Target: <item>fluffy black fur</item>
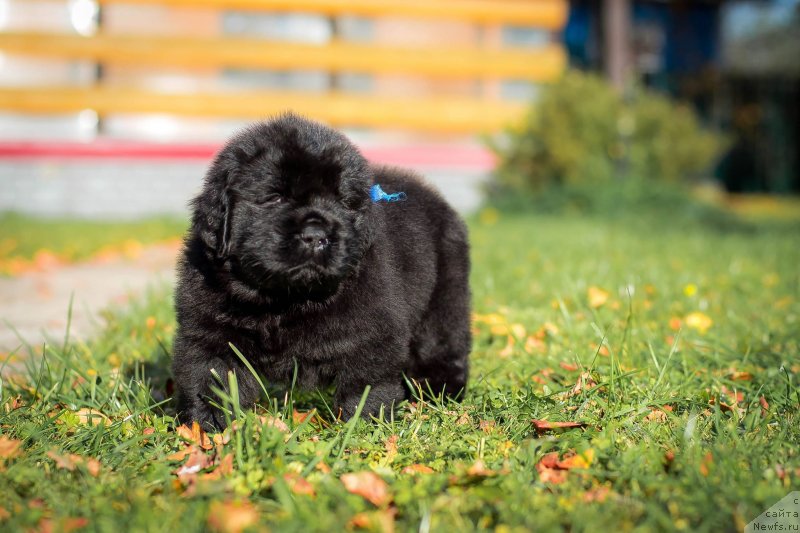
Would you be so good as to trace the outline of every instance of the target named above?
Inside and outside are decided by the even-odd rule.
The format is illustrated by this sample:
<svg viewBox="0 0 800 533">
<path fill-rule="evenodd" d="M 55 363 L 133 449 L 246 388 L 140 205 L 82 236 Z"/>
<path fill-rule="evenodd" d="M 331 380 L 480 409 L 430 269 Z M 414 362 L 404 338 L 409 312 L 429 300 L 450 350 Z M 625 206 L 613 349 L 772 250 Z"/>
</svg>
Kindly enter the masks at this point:
<svg viewBox="0 0 800 533">
<path fill-rule="evenodd" d="M 193 201 L 193 220 L 185 244 L 175 296 L 178 324 L 174 347 L 173 371 L 178 395 L 179 416 L 184 423 L 195 420 L 210 428 L 224 427 L 223 415 L 209 404 L 217 383 L 211 369 L 224 378 L 230 370 L 236 374 L 242 406 L 249 407 L 259 398 L 260 386 L 227 344 L 232 342 L 269 382 L 289 383 L 297 367 L 297 383 L 305 388 L 335 384 L 334 405 L 346 419 L 352 417 L 366 385 L 372 386 L 363 413 L 371 414 L 405 397 L 404 375 L 419 381 L 423 388 L 457 397 L 466 387 L 471 344 L 468 282 L 469 266 L 467 232 L 463 222 L 441 196 L 410 171 L 370 165 L 347 138 L 326 126 L 290 114 L 254 125 L 231 140 L 216 157 L 207 174 L 202 191 Z M 368 190 L 376 182 L 388 193 L 406 192 L 406 201 L 372 203 Z"/>
</svg>

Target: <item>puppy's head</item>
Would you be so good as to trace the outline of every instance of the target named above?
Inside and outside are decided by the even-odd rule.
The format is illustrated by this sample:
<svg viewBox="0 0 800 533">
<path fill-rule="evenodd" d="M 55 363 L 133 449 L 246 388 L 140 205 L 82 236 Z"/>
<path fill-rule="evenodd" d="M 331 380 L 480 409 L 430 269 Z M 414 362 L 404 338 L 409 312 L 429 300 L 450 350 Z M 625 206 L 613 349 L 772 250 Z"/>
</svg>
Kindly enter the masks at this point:
<svg viewBox="0 0 800 533">
<path fill-rule="evenodd" d="M 332 294 L 346 277 L 353 272 L 370 241 L 370 229 L 368 224 L 370 175 L 367 162 L 351 142 L 335 130 L 288 113 L 276 119 L 254 125 L 232 139 L 218 154 L 207 175 L 203 190 L 194 202 L 193 228 L 220 264 L 226 265 L 235 279 L 263 294 L 294 299 L 322 299 Z"/>
</svg>

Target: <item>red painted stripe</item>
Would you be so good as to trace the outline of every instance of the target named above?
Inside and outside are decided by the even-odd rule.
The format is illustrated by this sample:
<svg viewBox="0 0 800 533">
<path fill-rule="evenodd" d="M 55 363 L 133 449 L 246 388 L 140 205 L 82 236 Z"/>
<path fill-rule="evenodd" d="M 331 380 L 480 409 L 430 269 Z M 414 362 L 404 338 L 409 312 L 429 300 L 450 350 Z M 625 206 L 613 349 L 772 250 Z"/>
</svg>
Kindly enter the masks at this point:
<svg viewBox="0 0 800 533">
<path fill-rule="evenodd" d="M 209 161 L 222 145 L 218 144 L 161 144 L 102 140 L 88 143 L 23 141 L 0 142 L 0 159 L 38 160 L 42 159 L 75 160 L 119 159 L 166 160 L 192 160 Z M 428 168 L 461 168 L 479 171 L 488 171 L 495 166 L 495 158 L 488 150 L 481 147 L 458 145 L 404 145 L 378 146 L 362 146 L 362 152 L 369 160 L 384 164 Z"/>
</svg>

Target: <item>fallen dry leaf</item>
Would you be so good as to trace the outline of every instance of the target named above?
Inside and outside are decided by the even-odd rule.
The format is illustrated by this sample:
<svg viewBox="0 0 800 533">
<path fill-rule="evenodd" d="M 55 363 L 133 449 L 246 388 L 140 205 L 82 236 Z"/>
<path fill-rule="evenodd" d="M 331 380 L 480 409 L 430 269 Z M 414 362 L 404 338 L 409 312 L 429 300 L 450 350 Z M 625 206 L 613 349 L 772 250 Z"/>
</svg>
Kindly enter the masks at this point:
<svg viewBox="0 0 800 533">
<path fill-rule="evenodd" d="M 259 419 L 262 425 L 262 426 L 271 427 L 276 429 L 281 432 L 288 433 L 290 428 L 288 426 L 282 419 L 270 416 L 265 416 L 261 415 Z"/>
<path fill-rule="evenodd" d="M 497 423 L 493 420 L 481 420 L 479 423 L 479 429 L 483 431 L 485 433 L 490 433 L 495 428 L 496 424 Z"/>
<path fill-rule="evenodd" d="M 46 455 L 56 463 L 56 467 L 60 469 L 65 469 L 69 471 L 74 471 L 77 466 L 83 466 L 92 477 L 97 477 L 101 471 L 102 465 L 98 460 L 90 457 L 86 457 L 76 454 L 61 454 L 54 450 L 50 450 Z"/>
<path fill-rule="evenodd" d="M 380 506 L 388 502 L 391 498 L 388 491 L 388 486 L 379 476 L 372 472 L 368 471 L 362 472 L 343 474 L 340 479 L 348 492 L 359 495 L 366 499 L 375 505 Z"/>
<path fill-rule="evenodd" d="M 377 530 L 383 533 L 393 533 L 395 529 L 394 524 L 397 511 L 394 507 L 389 509 L 358 513 L 352 517 L 348 524 L 349 528 L 362 529 L 368 529 Z"/>
<path fill-rule="evenodd" d="M 730 380 L 737 381 L 750 381 L 753 379 L 753 375 L 749 372 L 741 371 L 734 371 L 728 376 Z"/>
<path fill-rule="evenodd" d="M 579 377 L 575 385 L 568 391 L 562 394 L 562 398 L 567 398 L 575 396 L 582 393 L 585 390 L 589 390 L 597 386 L 597 382 L 593 378 L 589 372 L 582 372 Z"/>
<path fill-rule="evenodd" d="M 710 467 L 713 463 L 713 457 L 711 452 L 707 452 L 704 457 L 699 468 L 702 475 L 706 477 L 709 475 L 709 471 Z"/>
<path fill-rule="evenodd" d="M 694 329 L 702 334 L 706 333 L 713 324 L 713 320 L 707 315 L 701 312 L 692 312 L 685 317 L 685 323 L 688 328 Z"/>
<path fill-rule="evenodd" d="M 107 416 L 98 410 L 89 408 L 82 408 L 75 412 L 78 418 L 80 424 L 95 426 L 100 425 L 108 425 L 110 422 Z"/>
<path fill-rule="evenodd" d="M 579 368 L 579 366 L 573 363 L 565 362 L 563 361 L 559 363 L 559 365 L 562 369 L 569 371 L 577 371 Z"/>
<path fill-rule="evenodd" d="M 604 305 L 608 300 L 609 296 L 608 292 L 600 288 L 594 286 L 590 286 L 587 290 L 587 296 L 588 302 L 590 307 L 594 308 L 598 308 Z"/>
<path fill-rule="evenodd" d="M 17 394 L 17 396 L 10 399 L 5 405 L 5 409 L 7 413 L 11 411 L 15 410 L 25 405 L 25 403 L 21 400 L 21 396 Z"/>
<path fill-rule="evenodd" d="M 239 533 L 247 528 L 258 524 L 260 518 L 257 509 L 248 501 L 212 501 L 209 507 L 209 512 L 207 520 L 207 524 L 212 531 L 223 533 Z"/>
<path fill-rule="evenodd" d="M 193 446 L 190 449 L 189 457 L 187 461 L 177 469 L 174 471 L 180 481 L 185 484 L 195 478 L 200 471 L 212 465 L 212 458 L 201 449 Z"/>
<path fill-rule="evenodd" d="M 398 435 L 392 435 L 385 441 L 384 445 L 386 452 L 386 456 L 387 462 L 392 462 L 398 453 L 397 444 L 398 439 Z"/>
<path fill-rule="evenodd" d="M 78 455 L 72 454 L 62 455 L 53 450 L 47 452 L 46 456 L 50 458 L 56 463 L 56 467 L 60 469 L 64 469 L 70 471 L 74 471 L 76 467 L 76 462 L 75 458 L 80 458 Z"/>
<path fill-rule="evenodd" d="M 611 491 L 610 487 L 606 486 L 601 486 L 594 489 L 590 490 L 584 493 L 583 497 L 583 501 L 587 503 L 596 502 L 602 502 L 606 500 Z"/>
<path fill-rule="evenodd" d="M 759 403 L 761 407 L 761 412 L 762 416 L 766 416 L 768 414 L 769 408 L 769 404 L 763 395 L 759 398 Z"/>
<path fill-rule="evenodd" d="M 38 522 L 36 530 L 39 533 L 50 533 L 56 531 L 64 533 L 69 533 L 84 528 L 89 524 L 89 519 L 82 517 L 67 517 L 58 519 L 43 518 Z"/>
<path fill-rule="evenodd" d="M 84 465 L 88 473 L 93 477 L 97 477 L 100 472 L 102 467 L 101 463 L 97 459 L 91 458 L 84 458 Z"/>
<path fill-rule="evenodd" d="M 182 425 L 176 428 L 176 433 L 182 438 L 206 450 L 211 450 L 214 446 L 209 436 L 202 428 L 197 421 L 193 421 L 191 429 L 187 425 Z"/>
<path fill-rule="evenodd" d="M 500 357 L 505 358 L 510 357 L 513 353 L 513 349 L 515 342 L 514 338 L 510 334 L 507 339 L 507 343 L 505 347 L 499 354 Z"/>
<path fill-rule="evenodd" d="M 303 495 L 315 496 L 315 490 L 312 484 L 298 474 L 294 473 L 288 473 L 283 475 L 283 478 L 292 492 L 296 494 Z"/>
<path fill-rule="evenodd" d="M 541 481 L 544 483 L 558 484 L 566 481 L 567 471 L 558 468 L 558 452 L 552 452 L 545 455 L 536 465 L 536 469 Z"/>
<path fill-rule="evenodd" d="M 658 422 L 662 423 L 667 421 L 667 415 L 665 411 L 657 408 L 653 408 L 649 414 L 645 416 L 644 420 L 650 422 Z"/>
<path fill-rule="evenodd" d="M 569 452 L 564 456 L 563 460 L 559 460 L 559 454 L 556 452 L 551 452 L 547 454 L 537 463 L 536 468 L 542 482 L 556 484 L 564 482 L 567 476 L 567 472 L 572 469 L 583 469 L 588 468 L 594 459 L 594 451 L 590 449 L 578 454 L 574 452 Z"/>
<path fill-rule="evenodd" d="M 495 475 L 495 472 L 487 468 L 485 464 L 482 460 L 478 459 L 467 470 L 467 474 L 471 476 L 478 477 L 489 477 Z"/>
<path fill-rule="evenodd" d="M 4 435 L 0 436 L 0 459 L 9 459 L 17 457 L 21 454 L 21 449 L 22 440 L 10 439 Z"/>
<path fill-rule="evenodd" d="M 585 427 L 587 423 L 579 422 L 552 422 L 550 421 L 533 419 L 532 422 L 537 433 L 541 434 L 548 431 L 556 429 L 564 429 Z"/>
<path fill-rule="evenodd" d="M 413 464 L 407 466 L 403 468 L 402 473 L 407 474 L 430 474 L 435 471 L 429 467 L 425 465 L 419 464 Z"/>
<path fill-rule="evenodd" d="M 317 409 L 313 409 L 309 411 L 303 411 L 293 410 L 292 416 L 292 420 L 295 425 L 299 425 L 309 418 L 309 423 L 320 423 L 321 421 L 317 414 Z"/>
<path fill-rule="evenodd" d="M 193 452 L 197 448 L 193 445 L 189 445 L 171 454 L 166 457 L 167 460 L 172 461 L 182 461 L 185 457 Z"/>
<path fill-rule="evenodd" d="M 233 454 L 229 454 L 223 455 L 218 464 L 213 471 L 206 473 L 203 477 L 203 479 L 210 480 L 220 479 L 222 476 L 231 474 L 233 471 Z"/>
<path fill-rule="evenodd" d="M 589 449 L 579 454 L 572 452 L 568 452 L 561 461 L 558 461 L 556 466 L 560 469 L 568 470 L 571 469 L 585 469 L 590 466 L 594 459 L 594 449 Z"/>
<path fill-rule="evenodd" d="M 527 353 L 531 354 L 536 353 L 541 353 L 545 352 L 547 346 L 543 339 L 535 335 L 532 335 L 527 338 L 525 342 L 524 349 Z"/>
<path fill-rule="evenodd" d="M 522 324 L 518 323 L 513 323 L 510 327 L 511 333 L 518 339 L 524 339 L 526 335 L 526 329 Z"/>
</svg>

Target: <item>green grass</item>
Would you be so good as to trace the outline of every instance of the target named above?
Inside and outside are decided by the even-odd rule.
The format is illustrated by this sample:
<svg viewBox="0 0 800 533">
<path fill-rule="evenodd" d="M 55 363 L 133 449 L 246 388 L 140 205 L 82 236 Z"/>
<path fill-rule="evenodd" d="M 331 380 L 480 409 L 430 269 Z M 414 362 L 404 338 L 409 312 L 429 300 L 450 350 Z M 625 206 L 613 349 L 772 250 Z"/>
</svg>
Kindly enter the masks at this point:
<svg viewBox="0 0 800 533">
<path fill-rule="evenodd" d="M 30 376 L 2 381 L 0 434 L 21 442 L 18 457 L 0 459 L 0 529 L 12 531 L 50 524 L 62 530 L 85 523 L 88 530 L 197 531 L 258 519 L 255 530 L 335 531 L 362 526 L 378 531 L 393 521 L 398 531 L 581 531 L 642 530 L 730 531 L 738 529 L 790 491 L 800 488 L 800 270 L 800 236 L 794 231 L 727 233 L 690 226 L 619 220 L 483 216 L 472 223 L 474 309 L 477 315 L 470 390 L 463 404 L 422 403 L 403 405 L 389 421 L 337 423 L 328 411 L 330 391 L 270 395 L 258 412 L 285 420 L 285 433 L 251 413 L 241 413 L 228 443 L 206 453 L 210 461 L 232 454 L 232 468 L 215 479 L 174 475 L 182 462 L 167 457 L 186 445 L 173 429 L 166 398 L 168 358 L 174 326 L 168 287 L 157 289 L 129 308 L 108 312 L 109 327 L 88 345 L 54 342 Z M 589 467 L 568 470 L 563 483 L 544 482 L 536 465 L 549 453 L 575 450 L 584 457 Z M 388 495 L 376 505 L 347 490 L 340 476 L 361 471 L 374 471 L 388 486 Z M 102 465 L 96 478 L 83 463 L 72 470 L 58 466 L 51 452 L 97 458 Z M 584 428 L 537 434 L 530 420 L 582 421 Z M 687 326 L 686 316 L 697 312 L 713 321 L 705 332 Z M 75 414 L 89 408 L 103 414 L 108 423 L 91 425 Z M 569 394 L 583 372 L 598 385 Z M 318 409 L 319 419 L 293 420 L 292 411 Z M 405 466 L 427 465 L 433 473 L 403 473 Z M 589 288 L 600 297 L 598 308 L 588 305 Z"/>
<path fill-rule="evenodd" d="M 132 255 L 143 245 L 180 237 L 186 227 L 186 221 L 176 217 L 157 217 L 132 221 L 108 221 L 68 218 L 38 218 L 11 212 L 0 213 L 0 274 L 15 274 L 36 266 L 36 256 L 48 255 L 64 262 L 84 260 L 103 252 L 119 253 Z"/>
</svg>

